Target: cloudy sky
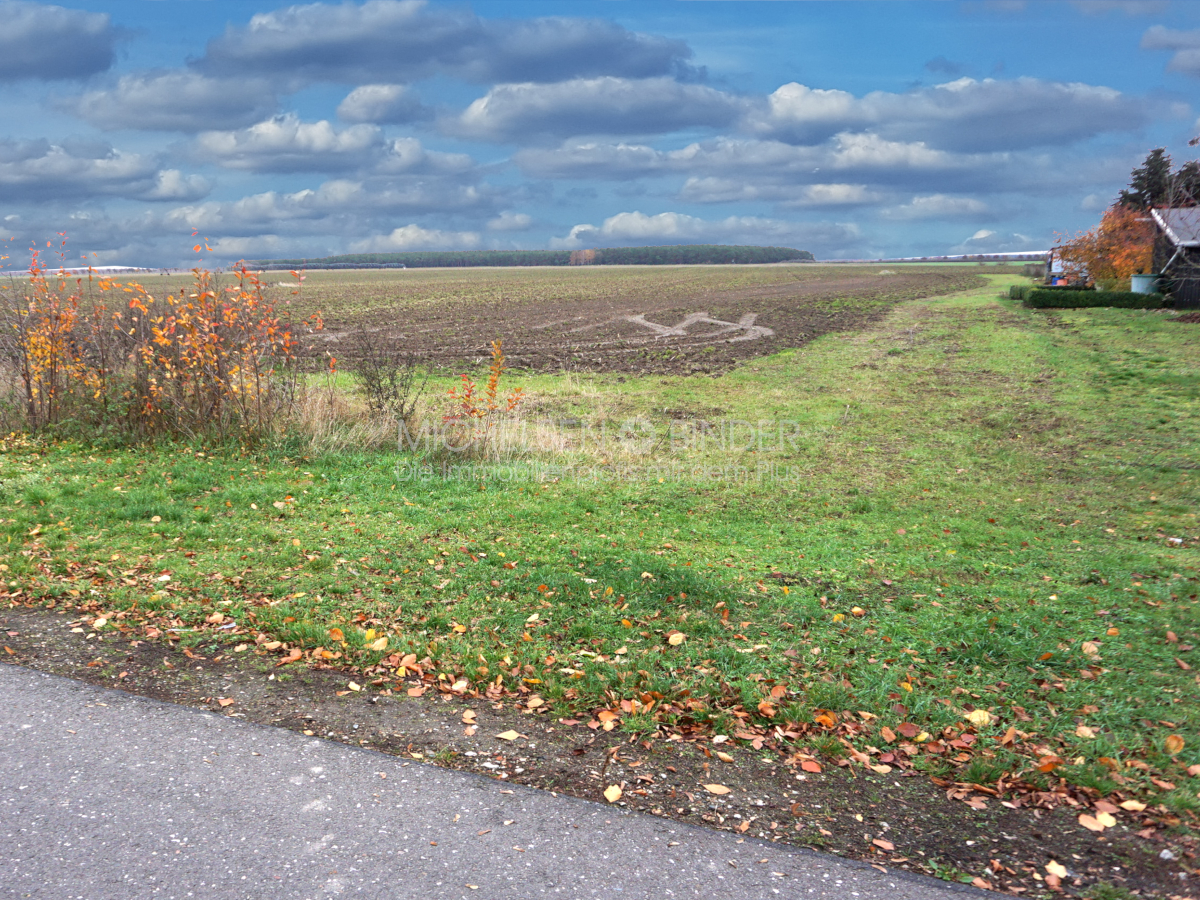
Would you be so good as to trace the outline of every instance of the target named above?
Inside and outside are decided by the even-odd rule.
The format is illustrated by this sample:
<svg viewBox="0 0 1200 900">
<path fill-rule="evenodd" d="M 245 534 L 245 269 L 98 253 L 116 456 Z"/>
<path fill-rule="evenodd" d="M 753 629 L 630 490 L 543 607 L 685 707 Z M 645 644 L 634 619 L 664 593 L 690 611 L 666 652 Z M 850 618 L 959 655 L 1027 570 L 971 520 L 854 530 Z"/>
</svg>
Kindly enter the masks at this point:
<svg viewBox="0 0 1200 900">
<path fill-rule="evenodd" d="M 18 263 L 29 245 L 68 234 L 71 262 L 165 266 L 190 262 L 193 230 L 208 238 L 215 260 L 421 249 L 566 248 L 678 243 L 755 243 L 808 249 L 822 259 L 1046 248 L 1056 233 L 1090 227 L 1152 146 L 1165 146 L 1178 163 L 1195 155 L 1186 142 L 1200 132 L 1200 4 L 1188 2 L 588 2 L 433 2 L 389 0 L 286 6 L 252 0 L 80 2 L 58 5 L 0 0 L 0 233 Z"/>
</svg>

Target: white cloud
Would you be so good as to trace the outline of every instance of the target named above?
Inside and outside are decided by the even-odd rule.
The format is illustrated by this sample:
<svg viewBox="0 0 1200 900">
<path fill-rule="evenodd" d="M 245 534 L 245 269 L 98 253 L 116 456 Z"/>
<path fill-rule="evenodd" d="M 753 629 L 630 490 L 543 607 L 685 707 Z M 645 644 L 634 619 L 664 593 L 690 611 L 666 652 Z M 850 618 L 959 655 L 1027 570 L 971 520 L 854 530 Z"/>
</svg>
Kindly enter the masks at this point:
<svg viewBox="0 0 1200 900">
<path fill-rule="evenodd" d="M 8 201 L 43 201 L 59 199 L 79 199 L 104 196 L 150 199 L 166 199 L 158 195 L 171 187 L 186 185 L 194 192 L 204 187 L 202 180 L 186 179 L 174 170 L 160 171 L 153 159 L 138 154 L 126 153 L 102 143 L 68 142 L 53 144 L 46 140 L 0 141 L 0 199 Z"/>
<path fill-rule="evenodd" d="M 907 203 L 882 210 L 880 214 L 883 218 L 898 220 L 937 219 L 978 217 L 990 213 L 988 205 L 976 198 L 941 194 L 914 197 Z"/>
<path fill-rule="evenodd" d="M 416 94 L 404 85 L 392 84 L 369 84 L 357 87 L 346 96 L 337 108 L 337 116 L 344 121 L 355 123 L 402 124 L 432 117 L 432 110 L 422 104 Z"/>
<path fill-rule="evenodd" d="M 154 187 L 143 196 L 149 200 L 176 201 L 194 201 L 207 195 L 211 189 L 211 184 L 207 179 L 199 175 L 186 175 L 176 169 L 158 171 Z"/>
<path fill-rule="evenodd" d="M 634 78 L 690 72 L 686 62 L 692 53 L 683 41 L 632 32 L 611 21 L 566 18 L 508 19 L 480 19 L 468 10 L 436 7 L 414 0 L 369 0 L 363 3 L 308 3 L 254 15 L 247 26 L 232 26 L 208 45 L 205 57 L 196 64 L 207 72 L 232 76 L 246 74 L 274 77 L 280 73 L 297 80 L 345 83 L 404 83 L 441 73 L 479 83 L 522 80 L 555 81 L 573 77 L 613 74 Z"/>
<path fill-rule="evenodd" d="M 472 249 L 478 246 L 480 239 L 477 232 L 452 232 L 423 228 L 415 224 L 410 224 L 405 226 L 396 228 L 388 235 L 379 235 L 352 243 L 349 248 L 353 253 L 394 252 L 440 249 Z"/>
<path fill-rule="evenodd" d="M 635 211 L 620 213 L 608 218 L 599 226 L 585 224 L 575 225 L 565 237 L 551 239 L 550 247 L 562 249 L 597 246 L 644 245 L 682 243 L 776 244 L 814 250 L 824 255 L 845 255 L 846 251 L 860 245 L 861 239 L 856 225 L 837 223 L 798 223 L 781 220 L 746 216 L 731 216 L 721 220 L 708 220 L 675 212 L 665 212 L 653 215 Z"/>
<path fill-rule="evenodd" d="M 838 132 L 869 131 L 889 140 L 924 143 L 935 148 L 971 152 L 1018 149 L 1072 143 L 1098 134 L 1136 130 L 1148 120 L 1146 102 L 1110 88 L 1079 83 L 1063 83 L 1024 77 L 1008 80 L 965 78 L 900 94 L 878 91 L 859 98 L 845 91 L 813 89 L 797 83 L 784 84 L 769 96 L 765 105 L 749 115 L 744 126 L 757 135 L 799 144 L 817 144 Z"/>
<path fill-rule="evenodd" d="M 54 80 L 83 78 L 109 69 L 114 59 L 114 46 L 118 37 L 108 14 L 94 13 L 20 0 L 6 0 L 0 4 L 0 81 L 14 81 L 24 79 Z"/>
<path fill-rule="evenodd" d="M 354 125 L 339 131 L 329 121 L 303 122 L 291 112 L 236 131 L 209 131 L 198 135 L 195 141 L 195 152 L 201 158 L 228 168 L 276 172 L 303 171 L 334 171 L 358 168 L 379 153 L 385 141 L 378 126 L 367 124 Z"/>
<path fill-rule="evenodd" d="M 442 122 L 446 131 L 477 140 L 524 143 L 540 139 L 578 135 L 623 134 L 658 134 L 696 126 L 719 127 L 731 124 L 746 109 L 746 100 L 702 85 L 684 84 L 669 78 L 629 79 L 606 76 L 547 84 L 525 83 L 495 85 L 485 96 L 474 101 L 459 117 Z"/>
<path fill-rule="evenodd" d="M 1015 252 L 1024 252 L 1048 249 L 1052 242 L 1048 239 L 1038 239 L 1019 233 L 1000 234 L 991 230 L 981 229 L 959 244 L 948 249 L 950 253 L 961 254 Z"/>
<path fill-rule="evenodd" d="M 70 111 L 99 128 L 106 130 L 125 129 L 194 132 L 212 128 L 247 125 L 271 114 L 277 106 L 276 95 L 268 82 L 254 78 L 209 78 L 195 72 L 184 70 L 160 70 L 123 75 L 113 87 L 89 91 L 62 104 Z"/>
<path fill-rule="evenodd" d="M 510 211 L 504 211 L 499 216 L 488 221 L 486 226 L 488 230 L 500 232 L 517 232 L 529 230 L 533 222 L 532 216 L 524 213 L 514 213 Z"/>
<path fill-rule="evenodd" d="M 1143 34 L 1140 45 L 1142 49 L 1173 51 L 1173 55 L 1168 63 L 1168 70 L 1200 77 L 1200 30 L 1184 31 L 1170 29 L 1161 25 L 1156 25 L 1151 27 Z"/>
</svg>

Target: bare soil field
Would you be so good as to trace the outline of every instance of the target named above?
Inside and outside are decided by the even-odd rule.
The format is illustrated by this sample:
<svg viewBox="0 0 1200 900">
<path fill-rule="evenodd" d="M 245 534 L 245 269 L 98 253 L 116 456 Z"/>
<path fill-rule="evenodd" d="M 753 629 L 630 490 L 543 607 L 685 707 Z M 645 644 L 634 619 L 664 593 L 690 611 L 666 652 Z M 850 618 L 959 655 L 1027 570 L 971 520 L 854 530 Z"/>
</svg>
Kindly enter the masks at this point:
<svg viewBox="0 0 1200 900">
<path fill-rule="evenodd" d="M 457 368 L 486 362 L 492 341 L 501 338 L 510 366 L 535 371 L 606 371 L 636 374 L 691 374 L 720 372 L 742 360 L 800 346 L 825 333 L 862 328 L 898 302 L 978 287 L 982 282 L 974 269 L 963 267 L 885 269 L 880 266 L 803 266 L 745 267 L 641 267 L 567 270 L 555 269 L 404 270 L 318 272 L 307 275 L 299 309 L 322 311 L 326 326 L 306 352 L 315 357 L 334 356 L 349 366 L 365 341 L 411 353 L 436 368 Z"/>
</svg>

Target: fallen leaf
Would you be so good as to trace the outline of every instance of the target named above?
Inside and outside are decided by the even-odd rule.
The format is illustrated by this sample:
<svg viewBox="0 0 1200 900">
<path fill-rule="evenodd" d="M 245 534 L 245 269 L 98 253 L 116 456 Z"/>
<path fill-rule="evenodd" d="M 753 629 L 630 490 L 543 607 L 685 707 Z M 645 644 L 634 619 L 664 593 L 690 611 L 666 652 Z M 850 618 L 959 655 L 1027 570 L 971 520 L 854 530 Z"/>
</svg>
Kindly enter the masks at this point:
<svg viewBox="0 0 1200 900">
<path fill-rule="evenodd" d="M 801 769 L 806 772 L 811 773 L 822 773 L 822 768 L 820 764 L 814 760 L 805 760 L 801 762 Z"/>
<path fill-rule="evenodd" d="M 382 636 L 367 645 L 369 650 L 374 651 L 381 651 L 385 650 L 388 644 L 388 640 L 387 636 Z"/>
<path fill-rule="evenodd" d="M 723 762 L 730 763 L 734 762 L 733 756 L 726 752 L 722 751 L 717 751 L 715 755 Z"/>
<path fill-rule="evenodd" d="M 1102 832 L 1107 826 L 1101 822 L 1096 818 L 1086 814 L 1081 814 L 1078 818 L 1079 824 L 1091 831 L 1096 832 Z"/>
<path fill-rule="evenodd" d="M 107 623 L 107 619 L 102 617 L 94 620 L 92 624 L 93 629 L 98 630 L 104 627 Z"/>
<path fill-rule="evenodd" d="M 989 725 L 992 720 L 991 714 L 985 710 L 975 710 L 964 715 L 965 718 L 977 727 L 983 727 Z"/>
<path fill-rule="evenodd" d="M 1124 801 L 1120 804 L 1120 807 L 1128 811 L 1139 812 L 1143 811 L 1147 808 L 1145 803 L 1132 799 Z"/>
<path fill-rule="evenodd" d="M 1075 730 L 1075 735 L 1082 738 L 1091 739 L 1095 737 L 1095 733 L 1093 729 L 1085 725 L 1079 725 Z"/>
<path fill-rule="evenodd" d="M 1050 863 L 1046 864 L 1045 869 L 1049 874 L 1061 878 L 1068 877 L 1069 874 L 1066 868 L 1056 861 L 1051 861 Z"/>
<path fill-rule="evenodd" d="M 514 741 L 525 736 L 513 730 L 509 730 L 496 735 L 494 736 L 498 738 L 507 741 Z"/>
<path fill-rule="evenodd" d="M 1170 734 L 1165 740 L 1165 746 L 1169 754 L 1173 756 L 1181 752 L 1184 746 L 1184 740 L 1179 734 Z"/>
<path fill-rule="evenodd" d="M 603 795 L 609 803 L 614 803 L 622 797 L 623 792 L 620 786 L 616 785 L 611 785 L 606 788 Z"/>
<path fill-rule="evenodd" d="M 1195 764 L 1187 767 L 1187 775 L 1194 777 L 1200 777 L 1200 764 Z"/>
<path fill-rule="evenodd" d="M 472 710 L 467 709 L 462 713 L 462 720 L 464 724 L 476 724 L 476 713 Z"/>
<path fill-rule="evenodd" d="M 707 784 L 703 786 L 709 792 L 716 795 L 723 795 L 731 793 L 731 788 L 718 784 Z"/>
<path fill-rule="evenodd" d="M 889 727 L 885 726 L 880 729 L 880 734 L 884 741 L 890 743 L 896 741 L 896 735 Z"/>
<path fill-rule="evenodd" d="M 681 644 L 685 641 L 686 637 L 684 633 L 676 631 L 671 633 L 668 637 L 668 644 L 672 646 L 677 646 Z"/>
<path fill-rule="evenodd" d="M 874 845 L 886 851 L 892 851 L 896 848 L 893 843 L 885 839 L 879 838 L 875 838 L 872 842 Z"/>
<path fill-rule="evenodd" d="M 767 700 L 759 701 L 757 708 L 760 714 L 768 718 L 773 717 L 776 713 L 776 707 Z"/>
<path fill-rule="evenodd" d="M 351 691 L 358 692 L 362 690 L 361 686 L 355 682 L 352 681 L 347 684 L 348 689 Z"/>
<path fill-rule="evenodd" d="M 1107 812 L 1098 812 L 1095 818 L 1100 825 L 1106 828 L 1113 827 L 1118 823 L 1114 816 Z"/>
<path fill-rule="evenodd" d="M 232 705 L 235 701 L 230 698 L 218 698 L 218 705 L 224 708 Z"/>
<path fill-rule="evenodd" d="M 535 695 L 530 697 L 526 703 L 526 707 L 529 709 L 536 709 L 545 705 L 544 699 L 539 696 Z"/>
<path fill-rule="evenodd" d="M 421 697 L 426 691 L 426 687 L 422 686 L 418 686 L 416 687 L 408 688 L 406 692 L 409 697 Z"/>
</svg>

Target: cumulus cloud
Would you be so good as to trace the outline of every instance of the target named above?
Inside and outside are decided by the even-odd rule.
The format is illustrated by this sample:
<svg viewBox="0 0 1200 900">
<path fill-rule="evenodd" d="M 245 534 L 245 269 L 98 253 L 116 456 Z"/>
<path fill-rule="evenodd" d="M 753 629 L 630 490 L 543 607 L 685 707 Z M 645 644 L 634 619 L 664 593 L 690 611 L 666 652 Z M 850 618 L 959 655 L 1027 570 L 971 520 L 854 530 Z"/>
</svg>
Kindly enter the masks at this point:
<svg viewBox="0 0 1200 900">
<path fill-rule="evenodd" d="M 495 85 L 484 97 L 475 100 L 460 116 L 443 124 L 452 133 L 479 140 L 514 142 L 578 135 L 622 134 L 659 134 L 695 126 L 720 127 L 730 125 L 746 108 L 746 100 L 700 84 L 684 84 L 670 78 L 630 79 L 607 76 L 545 84 L 531 82 Z"/>
<path fill-rule="evenodd" d="M 27 79 L 55 80 L 83 78 L 110 69 L 114 59 L 114 46 L 118 37 L 108 14 L 93 13 L 20 0 L 4 0 L 0 5 L 0 81 Z"/>
<path fill-rule="evenodd" d="M 1052 241 L 1039 239 L 1018 233 L 1000 234 L 992 230 L 980 229 L 959 244 L 950 248 L 949 252 L 956 254 L 1019 252 L 1027 252 L 1047 249 Z"/>
<path fill-rule="evenodd" d="M 416 94 L 404 85 L 392 84 L 369 84 L 357 87 L 347 95 L 337 108 L 337 116 L 344 121 L 358 123 L 401 124 L 431 118 L 434 111 L 422 104 Z"/>
<path fill-rule="evenodd" d="M 863 184 L 832 183 L 790 184 L 768 179 L 761 180 L 709 176 L 688 178 L 678 194 L 678 199 L 696 203 L 714 203 L 760 201 L 774 202 L 786 207 L 845 207 L 878 203 L 885 195 Z"/>
<path fill-rule="evenodd" d="M 504 211 L 499 216 L 488 221 L 486 226 L 489 230 L 499 232 L 513 232 L 528 231 L 534 221 L 530 215 L 523 213 L 514 213 L 510 211 Z"/>
<path fill-rule="evenodd" d="M 160 171 L 153 159 L 137 154 L 125 153 L 108 145 L 86 142 L 64 142 L 56 144 L 43 140 L 0 141 L 0 198 L 6 201 L 79 199 L 109 196 L 146 199 L 168 199 L 158 193 L 186 186 L 192 193 L 207 188 L 202 182 L 187 178 L 174 170 Z"/>
<path fill-rule="evenodd" d="M 207 195 L 211 189 L 211 183 L 201 175 L 185 175 L 178 169 L 168 169 L 157 173 L 154 187 L 143 195 L 143 199 L 152 200 L 182 202 L 198 200 Z"/>
<path fill-rule="evenodd" d="M 840 255 L 862 243 L 857 227 L 851 224 L 831 223 L 813 224 L 746 216 L 731 216 L 721 220 L 708 220 L 675 212 L 665 212 L 653 215 L 635 211 L 620 213 L 606 219 L 600 226 L 581 224 L 574 226 L 566 237 L 551 239 L 552 248 L 571 249 L 587 246 L 649 245 L 660 243 L 692 243 L 775 244 L 818 250 L 825 255 Z"/>
<path fill-rule="evenodd" d="M 952 196 L 944 194 L 934 194 L 914 197 L 907 203 L 887 208 L 879 212 L 883 218 L 895 220 L 909 220 L 977 217 L 988 214 L 990 210 L 986 203 L 972 197 Z"/>
<path fill-rule="evenodd" d="M 1142 49 L 1174 51 L 1168 64 L 1168 70 L 1200 77 L 1200 30 L 1184 31 L 1170 29 L 1160 25 L 1156 25 L 1149 28 L 1143 35 L 1140 45 Z"/>
<path fill-rule="evenodd" d="M 901 94 L 878 91 L 859 98 L 846 91 L 814 89 L 797 83 L 784 84 L 769 96 L 765 105 L 749 115 L 745 127 L 758 135 L 797 144 L 816 144 L 841 131 L 868 131 L 891 140 L 926 142 L 929 146 L 963 152 L 1022 149 L 1038 146 L 1062 145 L 1104 133 L 1135 130 L 1148 120 L 1145 102 L 1106 87 L 1077 83 L 1060 83 L 1025 77 L 1009 80 L 959 78 L 954 81 Z"/>
<path fill-rule="evenodd" d="M 414 223 L 395 229 L 387 235 L 378 235 L 352 243 L 350 247 L 351 252 L 359 253 L 378 252 L 395 252 L 419 250 L 450 249 L 472 249 L 478 246 L 480 241 L 479 235 L 474 232 L 453 232 L 422 228 Z"/>
<path fill-rule="evenodd" d="M 348 83 L 408 82 L 440 73 L 478 83 L 521 80 L 554 81 L 575 77 L 611 74 L 634 78 L 691 72 L 686 62 L 692 53 L 683 41 L 631 32 L 610 21 L 556 17 L 521 20 L 485 20 L 464 9 L 435 8 L 416 0 L 370 0 L 364 3 L 310 3 L 254 15 L 246 26 L 230 26 L 222 36 L 210 42 L 204 58 L 196 64 L 207 72 L 230 76 L 246 73 L 272 77 L 285 72 L 294 79 Z"/>
<path fill-rule="evenodd" d="M 213 128 L 248 125 L 271 114 L 277 106 L 276 94 L 268 82 L 254 78 L 212 78 L 187 70 L 159 70 L 123 75 L 114 86 L 90 91 L 64 102 L 65 108 L 103 130 L 126 129 L 195 132 Z"/>
<path fill-rule="evenodd" d="M 209 131 L 198 135 L 195 141 L 195 153 L 201 158 L 229 168 L 263 172 L 336 171 L 358 168 L 379 152 L 384 142 L 380 129 L 376 125 L 358 124 L 339 131 L 326 120 L 304 123 L 294 114 L 289 113 L 235 131 Z"/>
</svg>

